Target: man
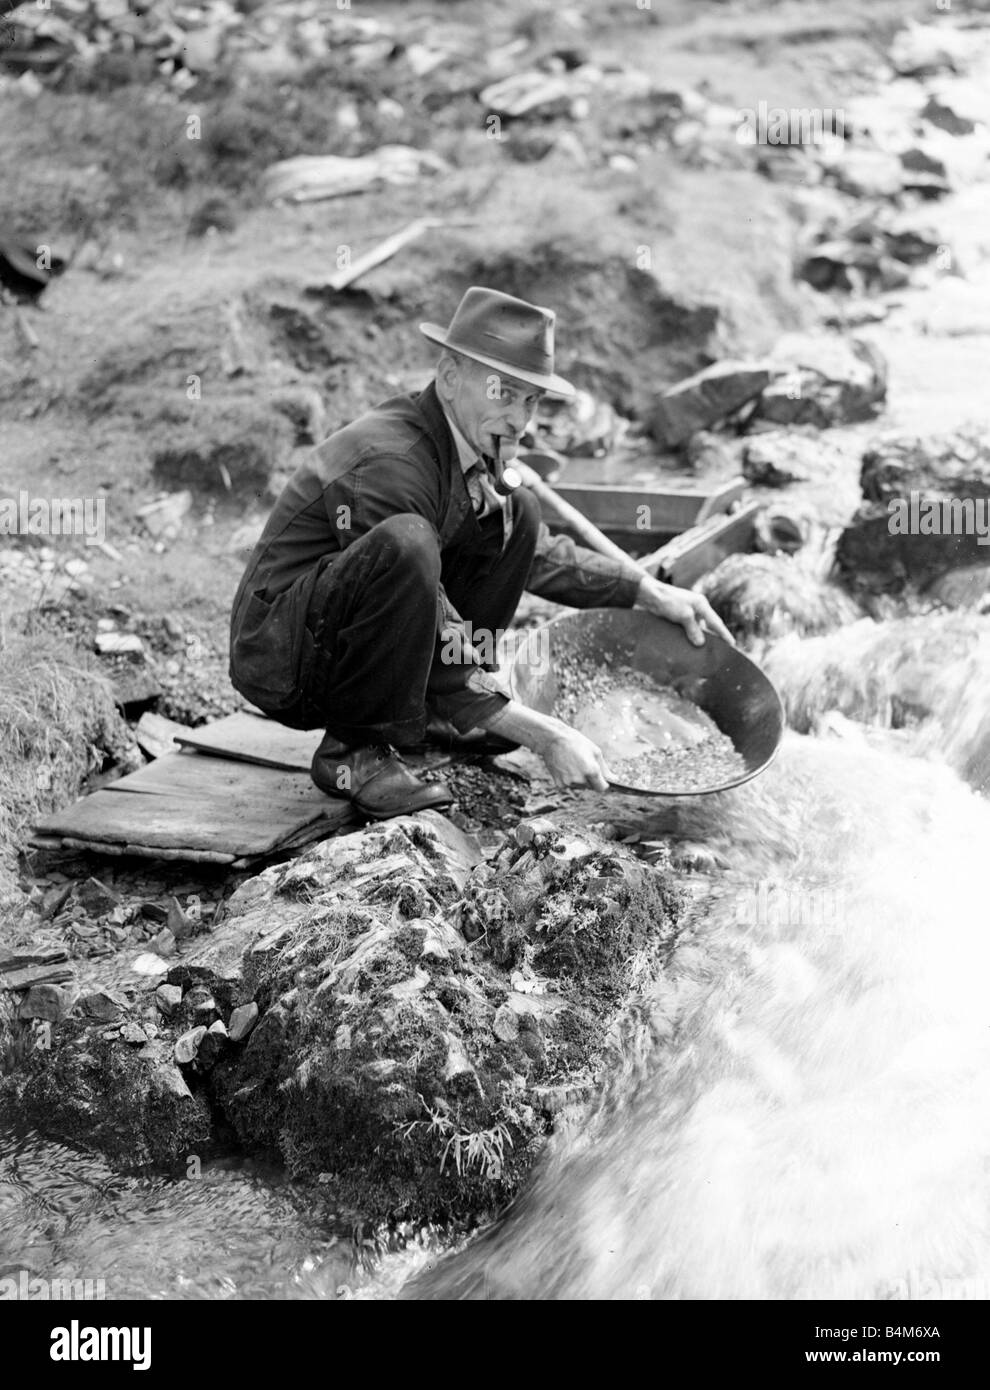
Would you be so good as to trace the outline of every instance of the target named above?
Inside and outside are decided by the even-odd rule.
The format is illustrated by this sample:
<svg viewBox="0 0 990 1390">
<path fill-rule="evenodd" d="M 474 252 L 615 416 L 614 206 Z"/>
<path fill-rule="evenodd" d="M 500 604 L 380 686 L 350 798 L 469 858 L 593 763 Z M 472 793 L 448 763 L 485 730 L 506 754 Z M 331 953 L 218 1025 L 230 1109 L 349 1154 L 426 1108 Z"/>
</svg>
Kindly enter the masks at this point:
<svg viewBox="0 0 990 1390">
<path fill-rule="evenodd" d="M 420 331 L 443 349 L 434 380 L 424 391 L 391 399 L 330 436 L 288 482 L 267 523 L 235 596 L 231 628 L 231 679 L 238 690 L 269 715 L 290 727 L 326 729 L 310 773 L 322 791 L 349 799 L 365 816 L 381 819 L 451 802 L 446 786 L 417 779 L 396 750 L 420 742 L 429 722 L 448 721 L 462 736 L 481 731 L 537 751 L 558 784 L 607 789 L 606 768 L 599 748 L 568 725 L 515 703 L 484 664 L 469 635 L 496 634 L 509 626 L 523 589 L 575 607 L 640 606 L 683 625 L 691 641 L 702 643 L 704 627 L 729 635 L 704 598 L 645 576 L 631 579 L 616 562 L 548 533 L 533 495 L 523 487 L 503 496 L 501 475 L 544 392 L 569 397 L 575 388 L 553 372 L 553 312 L 485 287 L 467 290 L 447 330 L 424 323 Z"/>
</svg>

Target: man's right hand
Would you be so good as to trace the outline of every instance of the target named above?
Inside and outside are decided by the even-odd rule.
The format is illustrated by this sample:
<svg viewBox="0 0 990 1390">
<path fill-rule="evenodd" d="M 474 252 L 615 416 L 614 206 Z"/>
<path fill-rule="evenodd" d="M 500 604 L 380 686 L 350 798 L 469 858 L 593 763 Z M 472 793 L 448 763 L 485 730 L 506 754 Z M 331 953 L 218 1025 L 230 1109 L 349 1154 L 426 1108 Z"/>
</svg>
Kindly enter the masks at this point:
<svg viewBox="0 0 990 1390">
<path fill-rule="evenodd" d="M 560 733 L 538 750 L 557 786 L 589 787 L 598 791 L 608 790 L 608 770 L 602 752 L 595 743 L 574 729 L 562 724 Z"/>
<path fill-rule="evenodd" d="M 608 769 L 600 749 L 590 740 L 555 717 L 541 714 L 513 700 L 482 722 L 482 727 L 529 748 L 541 757 L 558 786 L 586 787 L 599 791 L 608 789 Z"/>
</svg>

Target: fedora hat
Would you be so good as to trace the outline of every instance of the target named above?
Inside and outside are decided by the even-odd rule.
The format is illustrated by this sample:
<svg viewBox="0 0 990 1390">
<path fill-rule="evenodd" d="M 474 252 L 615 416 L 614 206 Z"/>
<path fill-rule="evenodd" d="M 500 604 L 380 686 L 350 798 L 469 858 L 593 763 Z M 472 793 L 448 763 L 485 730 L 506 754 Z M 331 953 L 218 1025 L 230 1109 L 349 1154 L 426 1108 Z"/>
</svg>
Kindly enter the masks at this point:
<svg viewBox="0 0 990 1390">
<path fill-rule="evenodd" d="M 576 393 L 572 384 L 554 373 L 554 312 L 550 310 L 486 287 L 472 286 L 466 290 L 447 329 L 431 323 L 420 323 L 420 331 L 433 342 L 554 395 L 569 398 Z"/>
</svg>

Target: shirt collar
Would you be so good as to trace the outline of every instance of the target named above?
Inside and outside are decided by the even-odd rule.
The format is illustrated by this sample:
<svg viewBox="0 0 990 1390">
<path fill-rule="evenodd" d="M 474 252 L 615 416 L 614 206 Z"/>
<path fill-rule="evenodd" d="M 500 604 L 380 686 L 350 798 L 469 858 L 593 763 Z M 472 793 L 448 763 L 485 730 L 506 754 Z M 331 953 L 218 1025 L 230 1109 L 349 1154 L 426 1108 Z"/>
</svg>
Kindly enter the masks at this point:
<svg viewBox="0 0 990 1390">
<path fill-rule="evenodd" d="M 466 474 L 473 467 L 479 463 L 479 453 L 473 449 L 455 423 L 443 403 L 441 401 L 441 407 L 455 444 L 459 462 L 462 472 Z"/>
</svg>

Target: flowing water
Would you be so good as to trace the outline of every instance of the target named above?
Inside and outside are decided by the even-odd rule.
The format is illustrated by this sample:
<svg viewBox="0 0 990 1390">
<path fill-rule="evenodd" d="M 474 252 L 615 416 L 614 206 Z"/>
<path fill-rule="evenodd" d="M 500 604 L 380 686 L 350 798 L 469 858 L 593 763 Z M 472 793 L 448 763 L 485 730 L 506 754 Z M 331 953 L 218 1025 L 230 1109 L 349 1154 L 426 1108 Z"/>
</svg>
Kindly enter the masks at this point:
<svg viewBox="0 0 990 1390">
<path fill-rule="evenodd" d="M 179 1179 L 126 1177 L 112 1171 L 100 1158 L 0 1127 L 0 1298 L 11 1298 L 22 1281 L 79 1281 L 75 1296 L 148 1299 L 291 1299 L 335 1297 L 351 1278 L 355 1255 L 350 1242 L 297 1198 L 281 1171 L 245 1161 L 204 1164 L 196 1176 Z"/>
<path fill-rule="evenodd" d="M 776 767 L 713 813 L 705 830 L 732 865 L 702 906 L 653 1002 L 656 1046 L 637 1084 L 607 1097 L 591 1125 L 559 1146 L 531 1188 L 496 1228 L 412 1283 L 413 1296 L 456 1298 L 861 1298 L 990 1296 L 990 1010 L 986 992 L 990 958 L 983 857 L 990 833 L 990 808 L 950 771 L 891 749 L 791 735 Z"/>
</svg>

